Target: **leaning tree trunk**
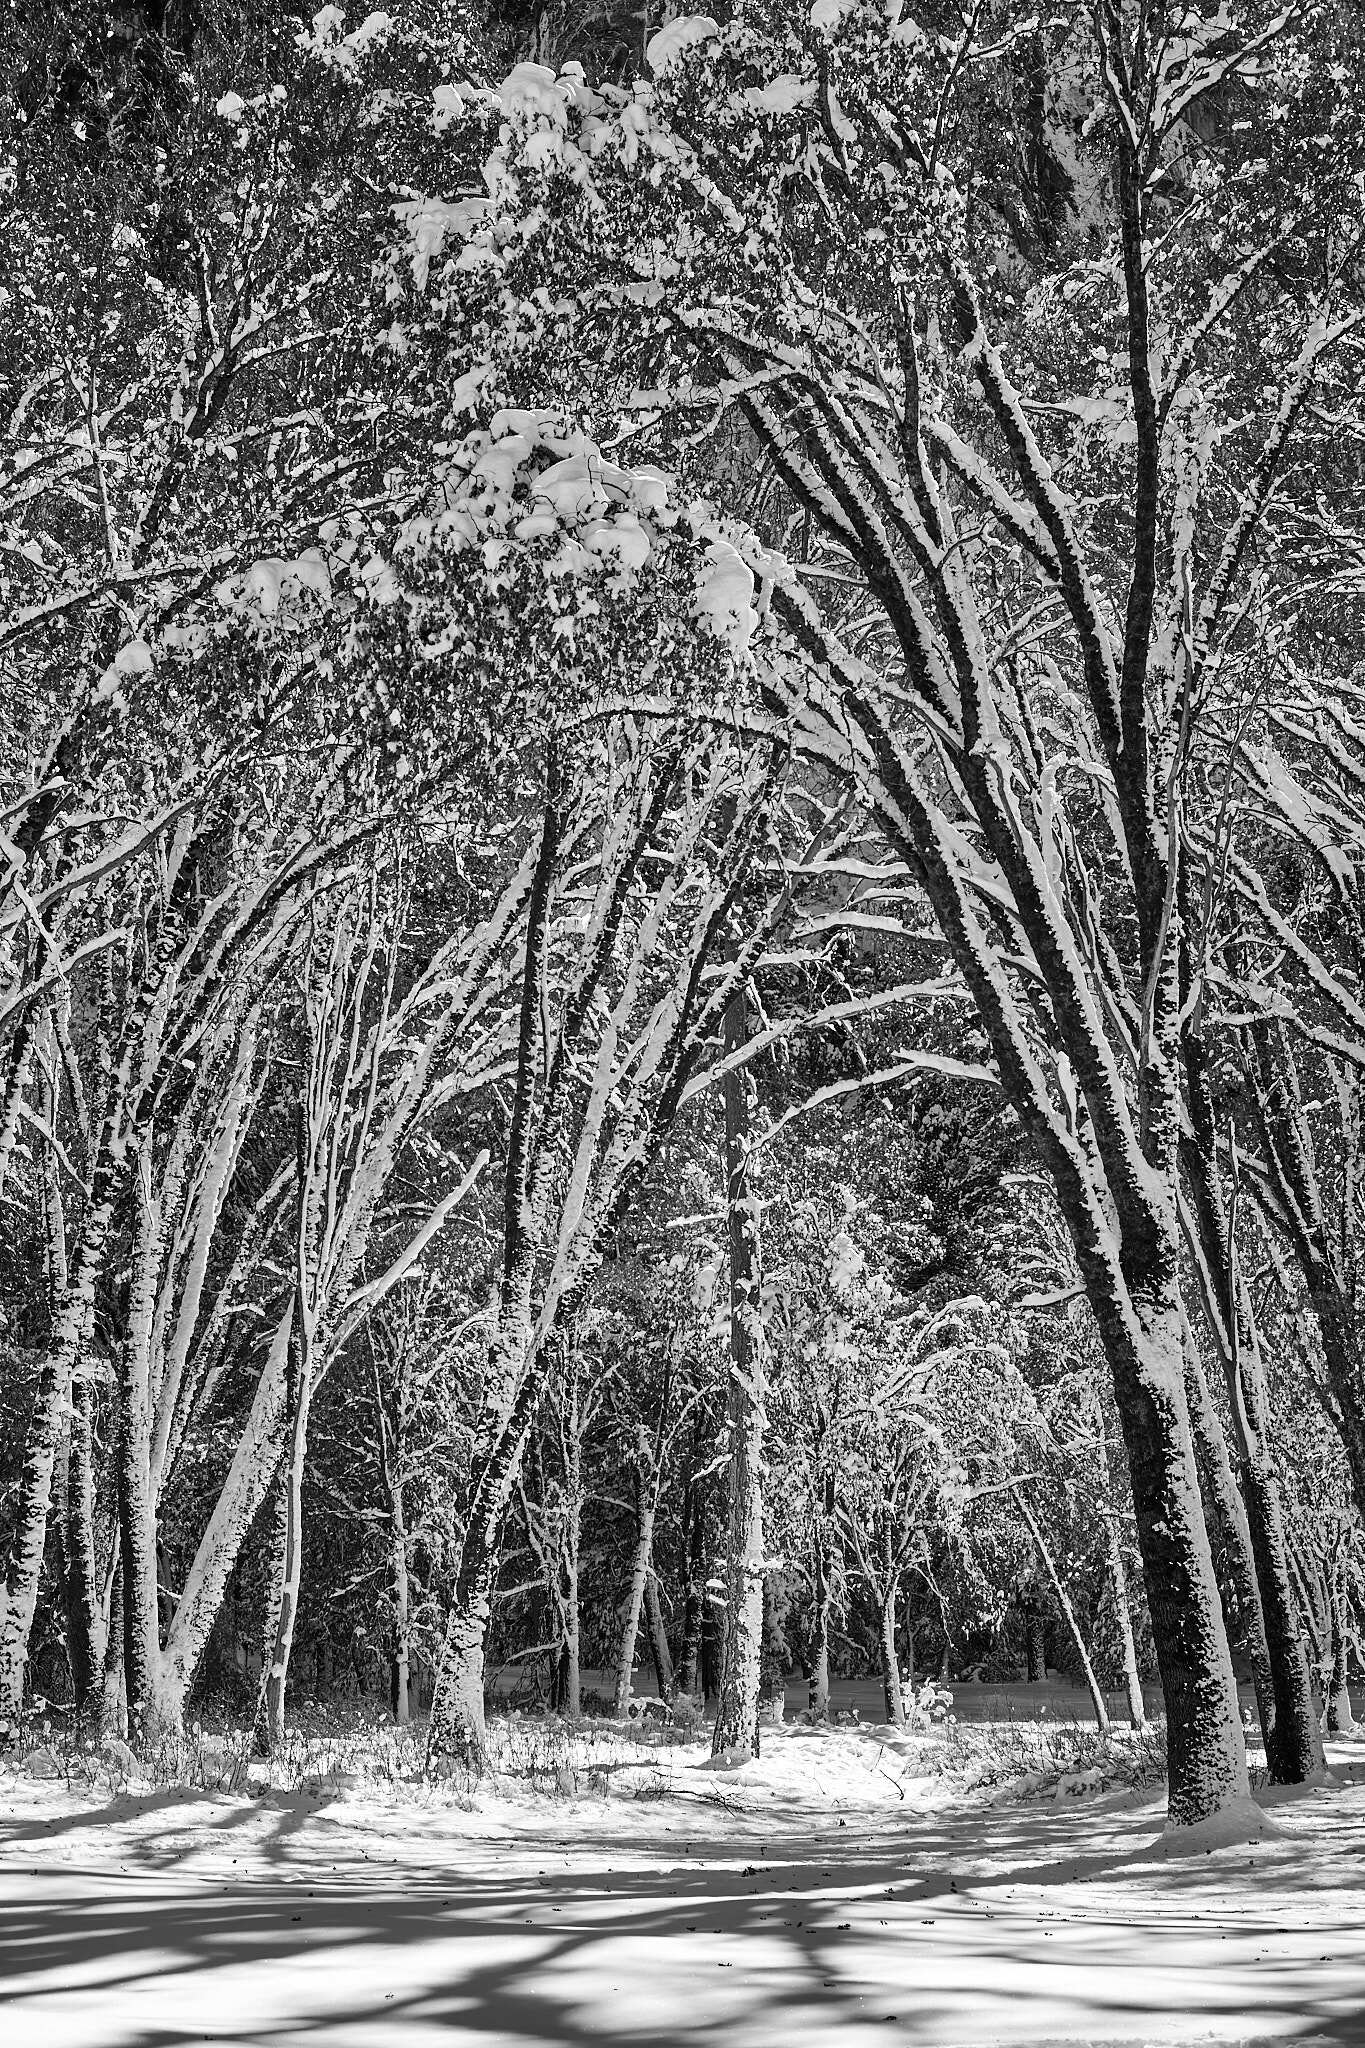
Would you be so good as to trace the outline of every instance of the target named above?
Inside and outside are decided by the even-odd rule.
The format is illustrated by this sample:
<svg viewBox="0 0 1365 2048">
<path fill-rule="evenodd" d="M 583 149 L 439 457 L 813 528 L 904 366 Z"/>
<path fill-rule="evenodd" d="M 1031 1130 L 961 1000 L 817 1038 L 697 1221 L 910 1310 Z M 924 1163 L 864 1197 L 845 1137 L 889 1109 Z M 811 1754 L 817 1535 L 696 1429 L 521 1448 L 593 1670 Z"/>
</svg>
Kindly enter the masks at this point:
<svg viewBox="0 0 1365 2048">
<path fill-rule="evenodd" d="M 665 1700 L 671 1700 L 674 1690 L 674 1671 L 659 1593 L 657 1577 L 651 1565 L 646 1581 L 645 1599 L 649 1628 L 651 1651 L 654 1663 L 659 1696 Z"/>
<path fill-rule="evenodd" d="M 439 1774 L 454 1768 L 479 1773 L 487 1768 L 488 1756 L 484 1697 L 485 1651 L 504 1522 L 543 1383 L 533 1357 L 525 1357 L 520 1387 L 504 1420 L 491 1433 L 489 1447 L 476 1471 L 468 1519 L 461 1547 L 452 1603 L 439 1660 L 429 1726 L 426 1757 L 428 1772 Z"/>
<path fill-rule="evenodd" d="M 1109 1717 L 1106 1703 L 1080 1630 L 1074 1608 L 1038 1522 L 1019 1485 L 1011 1489 L 1014 1500 L 1027 1526 L 1049 1580 L 1081 1665 L 1099 1731 L 1104 1734 L 1109 1729 Z"/>
<path fill-rule="evenodd" d="M 245 1538 L 270 1489 L 279 1462 L 288 1409 L 288 1357 L 293 1338 L 293 1294 L 273 1332 L 240 1439 L 184 1581 L 162 1655 L 159 1685 L 160 1711 L 168 1723 L 182 1716 L 185 1694 L 204 1651 Z"/>
<path fill-rule="evenodd" d="M 488 1761 L 484 1698 L 485 1647 L 505 1518 L 544 1383 L 543 1360 L 536 1342 L 532 1303 L 541 1219 L 532 1191 L 532 1103 L 544 1048 L 545 967 L 556 861 L 563 818 L 558 750 L 552 742 L 547 759 L 547 796 L 528 902 L 517 1044 L 517 1075 L 509 1127 L 502 1199 L 503 1253 L 497 1322 L 490 1347 L 468 1515 L 456 1571 L 454 1594 L 437 1670 L 425 1758 L 429 1773 L 458 1768 L 481 1773 Z"/>
<path fill-rule="evenodd" d="M 763 1648 L 764 1533 L 762 1463 L 766 1408 L 765 1366 L 761 1317 L 761 1274 L 755 1200 L 749 1178 L 750 1131 L 749 1076 L 737 1067 L 725 1074 L 724 1087 L 730 1275 L 730 1367 L 728 1397 L 729 1505 L 726 1564 L 726 1604 L 720 1700 L 713 1735 L 713 1754 L 759 1753 L 759 1702 Z M 726 1007 L 724 1039 L 727 1054 L 736 1052 L 748 1041 L 747 1003 L 740 989 Z"/>
</svg>

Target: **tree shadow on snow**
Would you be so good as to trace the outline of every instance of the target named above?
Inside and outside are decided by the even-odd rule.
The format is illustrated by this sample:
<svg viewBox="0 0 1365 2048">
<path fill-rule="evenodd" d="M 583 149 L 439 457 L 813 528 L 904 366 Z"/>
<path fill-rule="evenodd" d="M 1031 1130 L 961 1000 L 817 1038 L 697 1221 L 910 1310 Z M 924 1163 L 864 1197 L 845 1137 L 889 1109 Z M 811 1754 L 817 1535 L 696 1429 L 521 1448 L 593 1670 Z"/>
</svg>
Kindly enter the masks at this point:
<svg viewBox="0 0 1365 2048">
<path fill-rule="evenodd" d="M 478 1843 L 486 1870 L 367 1871 L 351 1843 L 343 1876 L 325 1875 L 328 1840 L 316 1841 L 291 1878 L 163 1881 L 165 1844 L 121 1842 L 118 1880 L 59 1867 L 60 1894 L 21 1899 L 0 1908 L 0 1981 L 24 2039 L 40 2039 L 47 2002 L 78 1984 L 100 2015 L 100 2048 L 169 2048 L 200 2037 L 270 2048 L 276 2043 L 379 2042 L 406 2026 L 476 2043 L 556 2043 L 561 2048 L 726 2048 L 759 2032 L 764 2041 L 836 2039 L 846 2027 L 913 2044 L 993 2038 L 983 1988 L 1015 2000 L 1007 2039 L 1021 2041 L 1034 1991 L 1053 2015 L 1061 1996 L 1070 2037 L 1093 2044 L 1140 2039 L 1148 2032 L 1151 1971 L 1167 1972 L 1166 2015 L 1187 2010 L 1203 2032 L 1250 2015 L 1259 2029 L 1281 2018 L 1280 2041 L 1365 2044 L 1365 2021 L 1349 2013 L 1300 1958 L 1274 1957 L 1276 1895 L 1234 1923 L 1243 1958 L 1210 1971 L 1208 1947 L 1177 1951 L 1198 1916 L 1135 1912 L 1131 1898 L 1105 1905 L 1106 1879 L 1133 1875 L 1132 1848 L 1030 1865 L 1010 1853 L 1076 1843 L 1075 1810 L 1054 1815 L 991 1815 L 990 1870 L 973 1869 L 962 1833 L 919 1818 L 879 1836 L 875 1855 L 848 1830 L 813 1831 L 808 1858 L 753 1861 L 758 1834 L 684 1853 L 679 1838 L 620 1818 L 619 1844 L 635 1858 L 658 1854 L 651 1867 L 499 1872 L 494 1844 Z M 269 1987 L 271 1966 L 305 1960 L 311 1974 L 291 1977 L 291 2010 L 236 2024 L 227 1972 Z M 1207 1910 L 1218 1901 L 1200 1864 L 1153 1866 L 1152 1886 L 1179 1894 L 1200 1880 Z M 1314 1950 L 1329 1955 L 1358 1930 L 1356 1915 L 1315 1929 Z M 280 1817 L 286 1840 L 317 1815 L 317 1799 L 285 1801 Z M 1087 1889 L 1054 1911 L 1036 1892 L 1062 1877 Z M 177 2023 L 134 2019 L 143 1992 L 155 1994 Z M 593 1853 L 607 1861 L 613 1846 L 594 1834 Z M 11 1844 L 40 1838 L 32 1829 L 8 1832 Z M 1051 1944 L 1067 1925 L 1077 1946 Z M 1051 2022 L 1036 2038 L 1061 2039 Z M 1071 1973 L 1060 1995 L 1058 1965 Z"/>
</svg>

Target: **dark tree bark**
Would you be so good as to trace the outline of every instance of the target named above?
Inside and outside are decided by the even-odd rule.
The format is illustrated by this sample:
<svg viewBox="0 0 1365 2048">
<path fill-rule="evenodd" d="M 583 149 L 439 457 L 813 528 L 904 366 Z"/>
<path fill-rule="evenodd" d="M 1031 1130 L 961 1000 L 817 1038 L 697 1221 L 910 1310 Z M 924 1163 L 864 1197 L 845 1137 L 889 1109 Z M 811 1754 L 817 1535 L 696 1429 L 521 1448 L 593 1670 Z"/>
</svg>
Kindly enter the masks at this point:
<svg viewBox="0 0 1365 2048">
<path fill-rule="evenodd" d="M 1269 1724 L 1261 1717 L 1268 1765 L 1276 1782 L 1303 1783 L 1323 1773 L 1324 1758 L 1308 1663 L 1295 1612 L 1267 1384 L 1256 1322 L 1240 1271 L 1237 1240 L 1237 1211 L 1240 1183 L 1235 1145 L 1232 1149 L 1231 1200 L 1224 1200 L 1204 1045 L 1192 1024 L 1182 1040 L 1193 1136 L 1182 1149 L 1194 1209 L 1198 1273 L 1206 1311 L 1222 1356 L 1239 1465 L 1238 1475 L 1256 1585 L 1271 1695 Z"/>
<path fill-rule="evenodd" d="M 97 1710 L 102 1668 L 103 1635 L 94 1524 L 95 1498 L 92 1446 L 92 1391 L 88 1371 L 78 1368 L 73 1376 L 66 1512 L 66 1605 L 68 1653 L 71 1666 L 76 1712 L 82 1719 Z"/>
<path fill-rule="evenodd" d="M 673 1696 L 675 1681 L 674 1670 L 662 1608 L 657 1577 L 651 1567 L 646 1581 L 645 1596 L 652 1658 L 654 1663 L 659 1696 L 669 1701 Z"/>
<path fill-rule="evenodd" d="M 704 1482 L 699 1476 L 701 1457 L 701 1436 L 699 1419 L 694 1430 L 693 1454 L 684 1497 L 684 1542 L 687 1573 L 677 1680 L 678 1691 L 694 1696 L 702 1689 L 701 1660 L 705 1603 L 706 1565 Z"/>
<path fill-rule="evenodd" d="M 1045 1610 L 1037 1587 L 1030 1586 L 1025 1592 L 1021 1602 L 1024 1619 L 1025 1651 L 1025 1679 L 1028 1684 L 1043 1683 L 1046 1675 L 1045 1638 Z"/>
</svg>

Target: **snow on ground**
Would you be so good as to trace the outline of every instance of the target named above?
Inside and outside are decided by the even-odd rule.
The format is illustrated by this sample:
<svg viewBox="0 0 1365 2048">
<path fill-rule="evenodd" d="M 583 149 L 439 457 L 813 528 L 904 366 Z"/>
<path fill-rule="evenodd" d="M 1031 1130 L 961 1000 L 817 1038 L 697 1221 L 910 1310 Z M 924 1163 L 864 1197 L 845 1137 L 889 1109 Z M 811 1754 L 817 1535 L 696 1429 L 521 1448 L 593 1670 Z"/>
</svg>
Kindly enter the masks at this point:
<svg viewBox="0 0 1365 2048">
<path fill-rule="evenodd" d="M 924 1740 L 877 1730 L 766 1730 L 763 1760 L 739 1770 L 711 1767 L 703 1743 L 657 1748 L 602 1737 L 581 1747 L 556 1796 L 505 1777 L 475 1795 L 330 1778 L 306 1791 L 100 1793 L 0 1772 L 0 2038 L 8 2048 L 165 2048 L 198 2040 L 283 2048 L 448 2048 L 460 2042 L 638 2048 L 928 2044 L 1291 2042 L 1365 2042 L 1365 1742 L 1333 1745 L 1338 1783 L 1291 1796 L 1267 1794 L 1264 1838 L 1203 1853 L 1170 1854 L 1157 1794 L 1072 1785 L 1045 1797 L 970 1790 L 936 1766 Z"/>
</svg>

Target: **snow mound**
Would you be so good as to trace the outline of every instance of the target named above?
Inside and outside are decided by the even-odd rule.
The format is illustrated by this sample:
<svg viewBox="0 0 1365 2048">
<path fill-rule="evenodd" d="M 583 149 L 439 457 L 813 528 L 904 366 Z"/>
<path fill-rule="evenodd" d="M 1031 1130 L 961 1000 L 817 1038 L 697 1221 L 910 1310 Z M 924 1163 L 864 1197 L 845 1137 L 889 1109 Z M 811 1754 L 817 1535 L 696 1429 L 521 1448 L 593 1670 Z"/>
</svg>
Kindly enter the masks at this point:
<svg viewBox="0 0 1365 2048">
<path fill-rule="evenodd" d="M 748 1744 L 740 1742 L 730 1746 L 705 1758 L 699 1768 L 704 1770 L 727 1771 L 745 1767 L 756 1761 Z"/>
<path fill-rule="evenodd" d="M 1244 1795 L 1232 1801 L 1209 1819 L 1189 1825 L 1168 1823 L 1153 1852 L 1164 1858 L 1211 1853 L 1218 1849 L 1283 1837 L 1284 1832 L 1261 1808 L 1252 1796 Z"/>
<path fill-rule="evenodd" d="M 647 60 L 654 75 L 659 77 L 692 46 L 706 41 L 719 33 L 719 26 L 715 19 L 707 15 L 683 16 L 668 23 L 651 37 L 646 47 Z"/>
</svg>

